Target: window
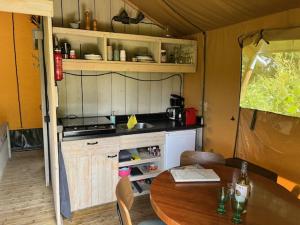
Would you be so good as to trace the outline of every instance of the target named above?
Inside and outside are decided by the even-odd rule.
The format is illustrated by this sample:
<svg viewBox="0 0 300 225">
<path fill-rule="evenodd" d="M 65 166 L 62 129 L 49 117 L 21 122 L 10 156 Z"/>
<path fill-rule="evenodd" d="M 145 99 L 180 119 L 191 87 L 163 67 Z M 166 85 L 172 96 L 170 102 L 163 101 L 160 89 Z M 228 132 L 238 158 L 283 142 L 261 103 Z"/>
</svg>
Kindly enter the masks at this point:
<svg viewBox="0 0 300 225">
<path fill-rule="evenodd" d="M 257 109 L 258 110 L 271 112 L 289 116 L 300 117 L 300 40 L 287 40 L 283 41 L 272 41 L 268 44 L 262 41 L 256 46 L 250 45 L 243 48 L 242 71 L 242 81 L 240 101 L 240 106 L 243 108 Z"/>
</svg>

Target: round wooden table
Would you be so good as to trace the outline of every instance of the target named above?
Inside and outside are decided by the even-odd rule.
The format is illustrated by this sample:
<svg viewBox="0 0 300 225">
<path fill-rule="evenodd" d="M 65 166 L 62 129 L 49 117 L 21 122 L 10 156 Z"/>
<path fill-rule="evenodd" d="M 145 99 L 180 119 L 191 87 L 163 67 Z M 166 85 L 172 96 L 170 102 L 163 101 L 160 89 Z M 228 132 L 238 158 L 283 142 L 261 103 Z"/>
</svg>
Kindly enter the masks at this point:
<svg viewBox="0 0 300 225">
<path fill-rule="evenodd" d="M 221 182 L 175 183 L 171 175 L 168 171 L 162 172 L 159 176 L 155 178 L 151 186 L 150 194 L 150 198 L 152 206 L 157 215 L 168 225 L 217 225 L 232 224 L 231 220 L 233 212 L 229 201 L 226 205 L 226 215 L 220 215 L 216 213 L 217 205 L 217 197 L 218 189 L 222 186 L 226 187 L 228 183 L 232 182 L 232 176 L 239 176 L 241 170 L 221 165 L 212 165 L 205 168 L 212 168 L 221 177 Z M 283 188 L 270 180 L 248 171 L 248 175 L 253 185 L 247 208 L 247 213 L 242 216 L 242 224 L 261 225 L 300 225 L 300 201 Z"/>
</svg>

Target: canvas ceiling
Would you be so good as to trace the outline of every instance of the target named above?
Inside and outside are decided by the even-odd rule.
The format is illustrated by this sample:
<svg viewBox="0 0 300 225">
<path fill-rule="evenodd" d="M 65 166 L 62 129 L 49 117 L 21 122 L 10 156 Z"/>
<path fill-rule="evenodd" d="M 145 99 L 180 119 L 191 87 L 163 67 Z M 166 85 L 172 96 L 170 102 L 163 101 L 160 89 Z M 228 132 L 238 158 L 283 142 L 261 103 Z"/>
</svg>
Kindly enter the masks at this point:
<svg viewBox="0 0 300 225">
<path fill-rule="evenodd" d="M 294 8 L 300 7 L 300 0 L 256 0 L 252 1 L 246 0 L 151 0 L 147 1 L 143 0 L 126 0 L 132 3 L 139 9 L 164 26 L 168 25 L 176 34 L 183 35 L 197 33 L 201 30 L 206 31 L 233 24 L 270 14 Z"/>
</svg>

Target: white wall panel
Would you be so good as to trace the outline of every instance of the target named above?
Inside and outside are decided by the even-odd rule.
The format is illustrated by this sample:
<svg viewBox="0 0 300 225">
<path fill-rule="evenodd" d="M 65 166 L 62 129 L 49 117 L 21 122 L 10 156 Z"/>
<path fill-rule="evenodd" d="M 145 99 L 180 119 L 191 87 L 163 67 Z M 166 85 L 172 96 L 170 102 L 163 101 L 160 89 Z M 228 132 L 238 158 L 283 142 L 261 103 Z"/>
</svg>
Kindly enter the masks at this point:
<svg viewBox="0 0 300 225">
<path fill-rule="evenodd" d="M 108 75 L 106 75 L 98 77 L 97 76 L 98 95 L 98 114 L 96 115 L 110 115 L 112 111 L 112 75 L 110 74 Z"/>
</svg>

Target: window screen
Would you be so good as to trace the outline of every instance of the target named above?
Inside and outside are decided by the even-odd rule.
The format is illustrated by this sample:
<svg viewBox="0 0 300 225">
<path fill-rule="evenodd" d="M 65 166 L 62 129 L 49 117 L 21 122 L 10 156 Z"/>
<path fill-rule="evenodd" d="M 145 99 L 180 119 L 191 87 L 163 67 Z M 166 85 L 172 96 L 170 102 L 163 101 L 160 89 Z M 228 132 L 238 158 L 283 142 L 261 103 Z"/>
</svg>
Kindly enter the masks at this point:
<svg viewBox="0 0 300 225">
<path fill-rule="evenodd" d="M 268 44 L 262 40 L 257 46 L 250 45 L 243 48 L 242 57 L 242 77 L 240 103 L 241 107 L 276 113 L 289 116 L 300 117 L 300 40 L 287 40 L 283 41 L 272 41 Z"/>
</svg>

